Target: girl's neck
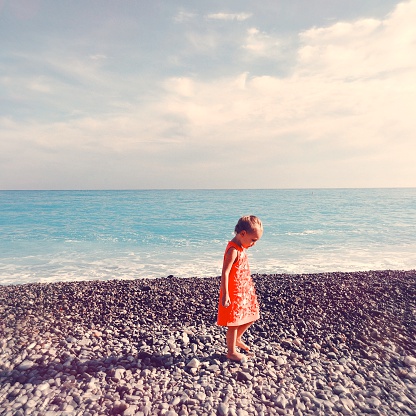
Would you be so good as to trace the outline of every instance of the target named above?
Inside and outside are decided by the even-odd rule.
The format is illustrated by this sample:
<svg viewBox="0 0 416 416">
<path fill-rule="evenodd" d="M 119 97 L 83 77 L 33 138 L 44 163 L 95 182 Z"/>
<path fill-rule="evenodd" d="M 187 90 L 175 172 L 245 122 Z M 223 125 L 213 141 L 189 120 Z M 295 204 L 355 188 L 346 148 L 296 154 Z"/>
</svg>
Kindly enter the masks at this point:
<svg viewBox="0 0 416 416">
<path fill-rule="evenodd" d="M 231 241 L 236 244 L 242 248 L 243 248 L 241 244 L 241 240 L 237 237 L 239 236 L 237 234 Z"/>
</svg>

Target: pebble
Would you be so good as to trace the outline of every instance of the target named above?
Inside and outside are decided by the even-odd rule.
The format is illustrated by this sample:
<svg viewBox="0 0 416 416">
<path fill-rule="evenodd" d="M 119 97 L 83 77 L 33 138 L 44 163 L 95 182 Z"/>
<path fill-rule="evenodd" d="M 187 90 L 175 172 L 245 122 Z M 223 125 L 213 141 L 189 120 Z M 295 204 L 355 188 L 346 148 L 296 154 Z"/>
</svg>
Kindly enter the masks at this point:
<svg viewBox="0 0 416 416">
<path fill-rule="evenodd" d="M 343 385 L 335 385 L 333 389 L 333 393 L 339 395 L 344 394 L 348 392 L 348 388 L 347 390 Z"/>
<path fill-rule="evenodd" d="M 199 360 L 196 358 L 192 358 L 187 364 L 186 366 L 190 368 L 199 368 L 201 364 Z"/>
<path fill-rule="evenodd" d="M 24 371 L 31 369 L 35 364 L 35 363 L 29 360 L 24 360 L 21 364 L 17 366 L 17 370 Z"/>
<path fill-rule="evenodd" d="M 226 416 L 228 413 L 228 405 L 224 403 L 220 403 L 217 409 L 217 411 L 218 415 L 222 416 Z"/>
<path fill-rule="evenodd" d="M 229 362 L 225 357 L 225 330 L 215 325 L 219 278 L 136 280 L 132 281 L 80 282 L 0 286 L 0 347 L 2 362 L 0 373 L 0 407 L 4 415 L 90 415 L 101 414 L 133 416 L 164 415 L 295 415 L 416 415 L 416 362 L 415 317 L 410 311 L 415 310 L 416 272 L 381 271 L 377 272 L 333 273 L 310 275 L 255 275 L 254 279 L 261 304 L 262 318 L 251 327 L 245 338 L 252 347 L 253 356 L 245 363 Z"/>
<path fill-rule="evenodd" d="M 410 367 L 412 366 L 416 366 L 416 358 L 408 355 L 404 359 L 404 363 L 405 365 Z"/>
</svg>

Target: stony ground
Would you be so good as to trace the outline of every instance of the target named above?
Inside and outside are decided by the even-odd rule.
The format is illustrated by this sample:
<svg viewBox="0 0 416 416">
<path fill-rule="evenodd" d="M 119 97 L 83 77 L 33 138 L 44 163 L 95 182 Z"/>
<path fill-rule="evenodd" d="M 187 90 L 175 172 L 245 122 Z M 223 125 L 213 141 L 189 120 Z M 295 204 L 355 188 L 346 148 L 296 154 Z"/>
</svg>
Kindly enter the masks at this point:
<svg viewBox="0 0 416 416">
<path fill-rule="evenodd" d="M 151 280 L 34 284 L 0 287 L 0 415 L 9 415 L 232 415 L 416 415 L 416 271 L 379 271 L 356 273 L 335 273 L 308 275 L 253 275 L 261 304 L 262 318 L 250 330 L 246 340 L 252 347 L 254 356 L 242 365 L 225 360 L 225 330 L 215 325 L 219 278 L 180 279 L 173 277 Z"/>
</svg>

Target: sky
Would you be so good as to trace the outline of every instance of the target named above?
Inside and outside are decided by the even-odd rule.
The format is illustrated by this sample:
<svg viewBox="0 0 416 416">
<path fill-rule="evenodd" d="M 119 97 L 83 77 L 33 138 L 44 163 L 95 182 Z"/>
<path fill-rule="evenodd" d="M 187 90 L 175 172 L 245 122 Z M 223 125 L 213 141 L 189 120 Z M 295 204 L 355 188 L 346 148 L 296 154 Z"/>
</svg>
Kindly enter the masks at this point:
<svg viewBox="0 0 416 416">
<path fill-rule="evenodd" d="M 366 0 L 213 0 L 207 1 L 161 0 L 0 0 L 0 189 L 182 189 L 416 187 L 416 1 Z"/>
</svg>

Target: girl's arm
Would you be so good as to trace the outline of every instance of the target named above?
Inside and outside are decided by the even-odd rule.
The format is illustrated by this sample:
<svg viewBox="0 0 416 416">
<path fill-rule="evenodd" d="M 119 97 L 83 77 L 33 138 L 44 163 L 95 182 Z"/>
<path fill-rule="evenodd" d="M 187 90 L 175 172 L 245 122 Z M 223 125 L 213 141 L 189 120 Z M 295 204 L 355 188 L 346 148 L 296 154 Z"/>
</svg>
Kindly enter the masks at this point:
<svg viewBox="0 0 416 416">
<path fill-rule="evenodd" d="M 229 293 L 229 276 L 233 263 L 236 261 L 238 253 L 236 249 L 231 247 L 225 254 L 224 259 L 221 279 L 222 303 L 223 307 L 228 307 L 231 303 Z"/>
</svg>

